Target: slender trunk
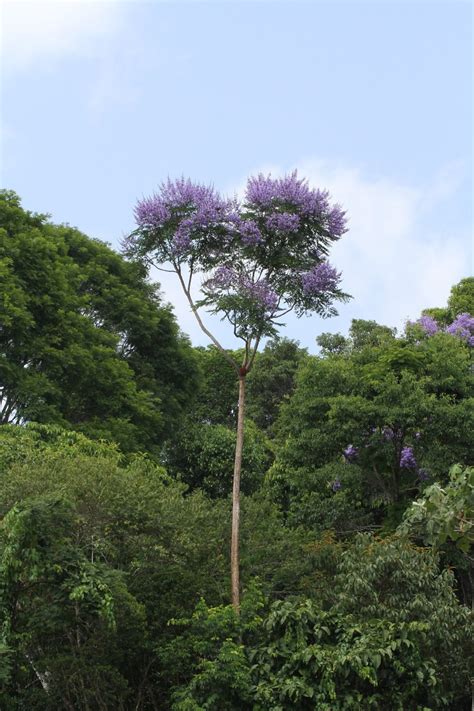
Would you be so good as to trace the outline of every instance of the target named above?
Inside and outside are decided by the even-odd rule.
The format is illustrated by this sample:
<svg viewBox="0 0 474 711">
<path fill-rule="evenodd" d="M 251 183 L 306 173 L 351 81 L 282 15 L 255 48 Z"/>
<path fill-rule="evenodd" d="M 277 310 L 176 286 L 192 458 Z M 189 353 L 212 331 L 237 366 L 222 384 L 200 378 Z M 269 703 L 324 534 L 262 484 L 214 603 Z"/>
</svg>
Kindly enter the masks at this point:
<svg viewBox="0 0 474 711">
<path fill-rule="evenodd" d="M 240 485 L 244 431 L 245 384 L 246 373 L 239 376 L 239 392 L 238 415 L 236 444 L 233 479 L 232 512 L 231 553 L 231 572 L 232 604 L 235 610 L 238 614 L 240 606 L 240 586 L 239 563 L 239 534 L 240 512 Z"/>
<path fill-rule="evenodd" d="M 468 564 L 468 573 L 470 586 L 471 604 L 471 610 L 474 614 L 474 563 L 471 557 Z M 471 682 L 471 710 L 474 711 L 474 679 Z"/>
</svg>

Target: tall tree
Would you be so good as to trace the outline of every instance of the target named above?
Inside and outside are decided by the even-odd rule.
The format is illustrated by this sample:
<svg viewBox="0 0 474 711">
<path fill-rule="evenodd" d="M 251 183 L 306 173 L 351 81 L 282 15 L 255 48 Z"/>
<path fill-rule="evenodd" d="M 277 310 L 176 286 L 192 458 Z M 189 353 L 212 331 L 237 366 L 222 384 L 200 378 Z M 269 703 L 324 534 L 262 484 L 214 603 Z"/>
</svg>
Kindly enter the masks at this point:
<svg viewBox="0 0 474 711">
<path fill-rule="evenodd" d="M 162 185 L 158 193 L 138 203 L 135 211 L 138 228 L 128 239 L 126 247 L 128 254 L 175 273 L 200 327 L 220 351 L 234 372 L 239 384 L 237 431 L 234 467 L 231 554 L 232 600 L 238 610 L 240 596 L 239 565 L 240 480 L 244 430 L 245 384 L 262 338 L 275 335 L 282 318 L 292 310 L 299 316 L 312 310 L 324 317 L 335 314 L 334 301 L 348 298 L 339 288 L 340 274 L 326 261 L 331 245 L 345 233 L 345 215 L 339 205 L 331 205 L 327 192 L 312 189 L 294 173 L 278 180 L 261 175 L 249 178 L 243 202 L 223 199 L 214 189 L 182 179 Z M 203 322 L 200 307 L 220 315 L 232 325 L 234 335 L 243 342 L 243 359 L 237 363 Z M 193 289 L 197 274 L 203 275 L 200 300 L 196 301 Z"/>
</svg>

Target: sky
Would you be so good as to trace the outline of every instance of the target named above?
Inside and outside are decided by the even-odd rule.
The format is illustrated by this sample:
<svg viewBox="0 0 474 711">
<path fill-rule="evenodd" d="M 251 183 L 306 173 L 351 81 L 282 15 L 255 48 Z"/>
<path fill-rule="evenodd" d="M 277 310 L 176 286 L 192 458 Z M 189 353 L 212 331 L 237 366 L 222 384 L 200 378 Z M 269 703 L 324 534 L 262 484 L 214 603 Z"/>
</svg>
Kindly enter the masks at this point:
<svg viewBox="0 0 474 711">
<path fill-rule="evenodd" d="M 344 205 L 349 218 L 349 232 L 334 246 L 330 260 L 343 274 L 343 288 L 354 297 L 332 320 L 288 318 L 281 333 L 316 352 L 316 335 L 325 331 L 346 333 L 352 318 L 370 319 L 402 329 L 407 319 L 416 319 L 423 308 L 445 305 L 452 284 L 473 273 L 472 161 L 472 3 L 463 0 L 342 2 L 256 0 L 200 2 L 162 1 L 30 2 L 1 2 L 1 186 L 18 192 L 26 209 L 50 214 L 54 222 L 67 223 L 119 249 L 122 238 L 134 227 L 133 210 L 136 200 L 153 192 L 165 178 L 184 176 L 207 183 L 230 195 L 241 192 L 248 176 L 260 172 L 280 175 L 295 169 L 315 187 L 329 189 L 334 200 Z M 180 326 L 197 346 L 208 342 L 195 323 L 172 275 L 152 274 L 162 285 L 163 299 L 172 303 Z M 206 319 L 226 347 L 235 345 L 228 327 L 214 318 Z"/>
</svg>

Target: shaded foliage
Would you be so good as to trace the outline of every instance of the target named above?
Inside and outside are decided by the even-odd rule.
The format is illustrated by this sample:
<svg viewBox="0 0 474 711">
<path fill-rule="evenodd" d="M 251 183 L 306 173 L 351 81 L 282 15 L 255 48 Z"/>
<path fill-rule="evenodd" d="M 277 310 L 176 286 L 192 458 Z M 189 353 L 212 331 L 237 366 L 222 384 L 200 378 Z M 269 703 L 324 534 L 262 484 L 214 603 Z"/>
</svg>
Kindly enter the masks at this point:
<svg viewBox="0 0 474 711">
<path fill-rule="evenodd" d="M 146 282 L 146 270 L 125 260 L 103 243 L 89 238 L 67 225 L 55 226 L 43 215 L 32 214 L 22 209 L 19 199 L 13 192 L 3 191 L 0 195 L 0 271 L 0 422 L 38 421 L 70 426 L 93 436 L 119 441 L 124 449 L 154 451 L 176 424 L 193 391 L 195 380 L 192 354 L 187 340 L 180 335 L 170 309 L 161 304 L 157 286 Z"/>
</svg>

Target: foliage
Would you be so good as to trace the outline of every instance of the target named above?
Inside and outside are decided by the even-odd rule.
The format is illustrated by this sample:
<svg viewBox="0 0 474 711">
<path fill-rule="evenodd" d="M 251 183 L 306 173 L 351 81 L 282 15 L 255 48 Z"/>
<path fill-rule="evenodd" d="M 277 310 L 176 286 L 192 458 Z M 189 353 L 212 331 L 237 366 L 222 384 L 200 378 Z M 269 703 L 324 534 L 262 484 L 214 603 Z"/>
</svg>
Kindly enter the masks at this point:
<svg viewBox="0 0 474 711">
<path fill-rule="evenodd" d="M 258 352 L 262 337 L 275 334 L 286 310 L 332 315 L 335 301 L 344 300 L 338 272 L 326 261 L 330 247 L 345 231 L 344 213 L 294 175 L 275 180 L 261 176 L 250 179 L 243 202 L 223 200 L 214 190 L 182 180 L 163 185 L 159 193 L 137 206 L 138 229 L 127 245 L 138 261 L 130 264 L 104 244 L 22 209 L 14 192 L 0 194 L 0 414 L 0 428 L 0 707 L 13 711 L 93 711 L 324 709 L 467 709 L 471 707 L 474 492 L 472 464 L 474 281 L 471 277 L 454 286 L 446 308 L 427 309 L 402 335 L 373 321 L 354 320 L 348 334 L 319 335 L 320 356 L 312 356 L 289 339 L 272 339 Z M 191 350 L 140 261 L 169 260 L 196 315 L 201 306 L 218 312 L 232 324 L 244 347 L 231 352 L 218 345 Z M 229 601 L 230 492 L 238 416 L 237 378 L 248 385 L 242 474 L 240 566 L 245 584 L 239 615 Z M 190 285 L 199 274 L 203 287 L 201 302 L 194 303 Z"/>
<path fill-rule="evenodd" d="M 189 421 L 196 424 L 203 423 L 214 425 L 223 425 L 229 427 L 235 427 L 237 419 L 238 391 L 238 384 L 234 374 L 229 368 L 228 364 L 216 346 L 212 345 L 206 348 L 200 347 L 195 349 L 198 372 L 198 380 L 196 397 L 188 408 L 187 412 Z M 238 351 L 227 351 L 236 361 L 241 360 L 243 354 Z"/>
<path fill-rule="evenodd" d="M 245 647 L 241 640 L 241 634 L 243 630 L 247 633 L 257 629 L 262 622 L 259 612 L 264 605 L 258 588 L 253 588 L 243 597 L 240 617 L 231 606 L 208 607 L 203 599 L 198 603 L 191 617 L 170 621 L 181 632 L 160 652 L 163 665 L 169 676 L 173 690 L 173 702 L 171 708 L 176 711 L 219 708 L 225 710 L 251 708 L 252 690 L 252 682 L 250 666 Z"/>
<path fill-rule="evenodd" d="M 419 342 L 394 337 L 381 329 L 382 337 L 376 346 L 371 343 L 320 358 L 307 358 L 298 373 L 295 392 L 289 401 L 283 404 L 277 424 L 276 459 L 269 473 L 268 480 L 278 500 L 287 508 L 297 512 L 297 521 L 303 521 L 305 508 L 314 504 L 315 510 L 332 496 L 335 505 L 342 501 L 342 492 L 347 488 L 348 501 L 353 497 L 355 504 L 351 514 L 357 513 L 357 501 L 362 507 L 362 523 L 370 512 L 389 529 L 398 524 L 405 505 L 428 484 L 436 480 L 445 481 L 445 472 L 454 460 L 469 463 L 472 455 L 470 444 L 473 428 L 473 377 L 469 349 L 463 341 L 445 333 L 440 333 Z M 332 522 L 325 514 L 319 521 L 342 530 L 335 510 Z M 354 468 L 351 476 L 345 477 L 342 469 L 336 474 L 336 462 Z M 334 469 L 334 475 L 325 470 L 329 462 Z M 337 484 L 331 493 L 331 481 Z"/>
<path fill-rule="evenodd" d="M 427 625 L 422 623 L 393 623 L 370 619 L 362 621 L 330 611 L 324 611 L 312 600 L 295 602 L 289 601 L 275 603 L 265 623 L 267 637 L 252 659 L 258 670 L 258 680 L 255 693 L 257 709 L 323 709 L 330 710 L 378 708 L 387 707 L 402 710 L 407 708 L 406 703 L 417 704 L 411 708 L 423 708 L 427 700 L 436 699 L 437 681 L 432 660 L 423 658 L 420 646 L 424 638 Z"/>
<path fill-rule="evenodd" d="M 401 539 L 379 540 L 367 535 L 360 536 L 339 557 L 336 576 L 326 579 L 326 595 L 319 599 L 294 597 L 268 604 L 254 585 L 244 596 L 240 621 L 230 607 L 209 607 L 201 600 L 190 618 L 175 621 L 183 631 L 163 650 L 164 664 L 170 671 L 174 690 L 174 710 L 210 708 L 239 709 L 341 709 L 389 708 L 393 709 L 462 708 L 468 699 L 469 656 L 472 652 L 472 621 L 469 614 L 455 599 L 450 572 L 439 573 L 436 559 L 428 551 L 414 548 Z"/>
<path fill-rule="evenodd" d="M 262 352 L 258 353 L 252 370 L 248 377 L 247 390 L 248 403 L 247 408 L 247 414 L 257 425 L 271 436 L 274 425 L 277 419 L 280 407 L 291 395 L 295 386 L 296 373 L 306 354 L 306 350 L 299 347 L 297 342 L 284 338 L 278 338 L 267 342 Z"/>
<path fill-rule="evenodd" d="M 68 708 L 77 707 L 85 693 L 89 703 L 99 708 L 110 708 L 103 700 L 107 695 L 119 705 L 127 690 L 127 682 L 124 673 L 127 665 L 135 660 L 127 652 L 127 646 L 117 647 L 118 635 L 124 643 L 129 629 L 136 638 L 144 634 L 144 616 L 141 607 L 125 590 L 120 574 L 111 571 L 100 561 L 94 562 L 77 542 L 74 510 L 66 500 L 56 497 L 41 497 L 14 506 L 3 519 L 1 533 L 0 577 L 2 581 L 0 599 L 2 642 L 10 651 L 10 671 L 2 701 L 6 707 L 14 700 L 20 703 L 28 686 L 39 683 L 48 702 L 47 708 L 55 708 L 55 701 Z M 69 684 L 66 694 L 59 683 L 58 670 L 64 668 L 64 650 L 69 652 L 69 667 L 75 658 L 74 673 L 77 686 Z M 94 683 L 86 671 L 94 668 Z"/>
<path fill-rule="evenodd" d="M 304 526 L 319 534 L 332 528 L 342 536 L 351 535 L 356 531 L 373 528 L 374 517 L 367 502 L 367 493 L 364 487 L 360 468 L 356 465 L 348 466 L 344 462 L 337 461 L 309 471 L 306 467 L 292 471 L 291 483 L 280 465 L 273 467 L 268 477 L 268 482 L 274 495 L 284 504 L 287 511 L 287 523 L 293 527 Z"/>
<path fill-rule="evenodd" d="M 89 238 L 71 227 L 52 225 L 44 215 L 32 214 L 22 209 L 19 198 L 12 192 L 2 191 L 0 195 L 0 364 L 0 422 L 38 421 L 72 427 L 93 436 L 118 440 L 125 451 L 154 450 L 176 423 L 195 386 L 193 361 L 188 342 L 180 335 L 170 309 L 161 305 L 157 286 L 146 282 L 146 269 L 127 262 L 103 243 Z"/>
<path fill-rule="evenodd" d="M 166 460 L 169 472 L 194 489 L 200 488 L 213 498 L 228 496 L 231 491 L 236 433 L 223 425 L 197 424 L 187 421 L 184 425 L 181 433 L 174 439 Z M 260 487 L 270 462 L 270 452 L 264 436 L 250 420 L 245 427 L 242 467 L 242 492 L 251 493 Z"/>
<path fill-rule="evenodd" d="M 413 502 L 410 508 L 406 511 L 401 531 L 419 533 L 427 543 L 438 547 L 450 539 L 466 554 L 474 543 L 474 470 L 471 466 L 464 468 L 458 465 L 451 467 L 449 483 L 443 488 L 438 482 L 431 485 L 424 492 L 423 497 Z"/>
<path fill-rule="evenodd" d="M 474 277 L 468 277 L 463 279 L 457 284 L 452 287 L 448 302 L 447 308 L 431 308 L 423 310 L 423 314 L 433 318 L 439 325 L 445 327 L 454 321 L 459 314 L 465 313 L 474 314 Z"/>
<path fill-rule="evenodd" d="M 9 426 L 0 427 L 0 515 L 15 532 L 15 553 L 6 539 L 0 539 L 0 554 L 21 565 L 21 580 L 31 575 L 31 567 L 41 561 L 42 584 L 31 588 L 11 584 L 7 595 L 18 595 L 25 614 L 14 623 L 23 625 L 3 642 L 0 669 L 3 676 L 13 674 L 8 699 L 22 698 L 19 688 L 28 689 L 28 703 L 35 698 L 39 708 L 90 707 L 146 709 L 165 704 L 169 688 L 160 668 L 159 649 L 175 634 L 167 623 L 169 619 L 190 615 L 201 595 L 215 606 L 228 600 L 227 574 L 228 558 L 229 503 L 225 501 L 211 501 L 198 490 L 192 494 L 144 456 L 123 458 L 112 445 L 89 441 L 83 435 L 42 425 L 25 427 Z M 287 531 L 280 514 L 272 503 L 262 497 L 243 499 L 242 567 L 247 577 L 260 576 L 265 595 L 286 594 L 291 590 L 302 590 L 301 573 L 311 574 L 312 560 L 303 554 L 311 538 L 305 532 Z M 115 622 L 111 627 L 100 621 L 96 582 L 106 585 Z M 31 665 L 24 662 L 23 641 L 32 639 L 36 669 L 50 672 L 50 690 L 47 696 Z M 75 643 L 75 605 L 84 605 L 86 632 L 81 633 L 81 653 Z M 0 608 L 0 614 L 11 621 L 11 607 L 7 600 Z M 43 621 L 51 617 L 51 630 Z M 43 667 L 36 664 L 40 655 Z M 68 598 L 73 590 L 75 601 Z"/>
<path fill-rule="evenodd" d="M 460 585 L 460 595 L 465 603 L 473 608 L 474 594 L 474 559 L 473 555 L 474 535 L 474 468 L 456 465 L 451 468 L 449 483 L 445 486 L 435 483 L 425 489 L 422 497 L 414 501 L 406 511 L 402 522 L 399 528 L 400 532 L 418 539 L 440 551 L 445 561 L 455 572 Z"/>
<path fill-rule="evenodd" d="M 394 338 L 396 334 L 396 330 L 376 323 L 375 321 L 371 321 L 360 319 L 354 319 L 351 324 L 349 331 L 349 337 L 345 337 L 338 333 L 334 334 L 330 333 L 322 333 L 316 339 L 317 344 L 321 347 L 323 355 L 327 356 L 331 354 L 338 355 L 358 351 L 370 346 L 375 347 L 382 345 L 385 342 Z"/>
</svg>

